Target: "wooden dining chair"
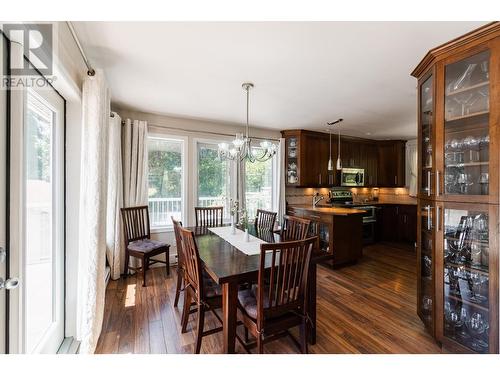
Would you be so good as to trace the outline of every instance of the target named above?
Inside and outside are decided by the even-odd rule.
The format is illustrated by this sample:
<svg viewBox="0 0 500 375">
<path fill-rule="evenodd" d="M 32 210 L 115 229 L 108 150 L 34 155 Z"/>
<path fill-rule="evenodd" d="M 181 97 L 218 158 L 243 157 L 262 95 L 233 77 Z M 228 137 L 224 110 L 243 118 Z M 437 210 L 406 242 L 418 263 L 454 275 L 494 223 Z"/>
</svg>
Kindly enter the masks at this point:
<svg viewBox="0 0 500 375">
<path fill-rule="evenodd" d="M 195 223 L 196 227 L 217 227 L 223 225 L 223 206 L 213 206 L 211 207 L 195 207 Z"/>
<path fill-rule="evenodd" d="M 311 222 L 310 220 L 297 217 L 293 216 L 283 215 L 283 224 L 281 229 L 281 233 L 282 241 L 299 240 L 305 240 L 308 236 L 309 230 Z"/>
<path fill-rule="evenodd" d="M 167 275 L 170 275 L 169 254 L 170 244 L 150 239 L 150 226 L 148 206 L 138 206 L 136 207 L 121 208 L 121 213 L 125 235 L 125 277 L 130 269 L 137 271 L 142 269 L 143 277 L 143 282 L 142 287 L 146 286 L 146 272 L 152 264 L 158 263 L 162 263 L 166 265 Z M 137 258 L 141 260 L 141 267 L 129 267 L 129 260 L 130 256 Z M 163 254 L 165 252 L 166 261 L 162 261 L 157 259 L 152 259 L 152 257 Z"/>
<path fill-rule="evenodd" d="M 184 304 L 181 323 L 182 325 L 181 332 L 185 333 L 190 313 L 197 312 L 198 316 L 197 323 L 196 345 L 195 352 L 197 355 L 200 351 L 202 338 L 221 331 L 223 326 L 204 331 L 204 320 L 206 311 L 211 311 L 222 325 L 222 320 L 214 309 L 222 307 L 222 294 L 220 286 L 213 281 L 210 277 L 203 273 L 197 245 L 192 231 L 182 228 L 178 228 L 182 242 L 185 283 L 184 296 Z M 192 300 L 197 308 L 193 311 L 191 310 Z"/>
<path fill-rule="evenodd" d="M 256 229 L 273 231 L 272 230 L 274 229 L 277 213 L 260 209 L 257 209 L 257 213 L 254 224 Z"/>
<path fill-rule="evenodd" d="M 302 353 L 307 353 L 307 324 L 308 320 L 307 307 L 308 273 L 312 249 L 318 238 L 314 237 L 305 240 L 275 243 L 261 244 L 261 248 L 258 278 L 258 284 L 249 289 L 238 291 L 238 307 L 240 311 L 245 329 L 245 337 L 250 332 L 256 339 L 256 343 L 259 353 L 263 353 L 263 344 L 286 335 L 290 336 L 293 342 L 298 346 Z M 294 326 L 300 326 L 300 343 L 287 331 Z M 246 344 L 244 348 L 248 350 L 254 345 Z"/>
<path fill-rule="evenodd" d="M 178 221 L 171 217 L 173 224 L 174 231 L 176 243 L 177 253 L 177 279 L 176 290 L 175 294 L 174 307 L 177 307 L 179 299 L 184 283 L 185 276 L 185 272 L 183 260 L 184 258 L 182 246 L 182 240 L 180 230 L 182 227 L 182 222 Z"/>
</svg>

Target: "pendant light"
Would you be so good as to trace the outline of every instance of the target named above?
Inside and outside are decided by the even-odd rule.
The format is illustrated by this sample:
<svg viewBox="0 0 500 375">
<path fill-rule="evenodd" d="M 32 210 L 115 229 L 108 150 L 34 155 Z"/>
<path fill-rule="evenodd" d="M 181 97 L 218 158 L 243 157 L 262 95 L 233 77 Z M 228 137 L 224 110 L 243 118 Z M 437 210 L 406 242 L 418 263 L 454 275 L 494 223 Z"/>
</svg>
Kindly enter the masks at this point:
<svg viewBox="0 0 500 375">
<path fill-rule="evenodd" d="M 334 167 L 333 169 L 332 152 L 332 141 L 331 134 L 332 132 L 330 128 L 329 131 L 329 153 L 328 168 L 327 166 L 328 171 L 333 171 Z"/>
<path fill-rule="evenodd" d="M 336 169 L 341 171 L 342 167 L 341 157 L 340 142 L 341 135 L 340 132 L 340 128 L 339 126 L 338 137 L 338 157 L 336 163 Z M 330 156 L 328 164 L 328 170 L 331 171 L 333 170 L 333 165 L 331 155 L 331 128 L 330 131 Z M 338 124 L 344 120 L 341 118 L 337 120 L 332 122 L 328 122 L 327 124 L 328 126 L 332 126 L 336 124 Z"/>
<path fill-rule="evenodd" d="M 336 164 L 336 168 L 337 170 L 341 170 L 342 169 L 341 154 L 341 147 L 340 140 L 341 136 L 340 132 L 340 128 L 339 127 L 338 138 L 338 156 Z"/>
</svg>

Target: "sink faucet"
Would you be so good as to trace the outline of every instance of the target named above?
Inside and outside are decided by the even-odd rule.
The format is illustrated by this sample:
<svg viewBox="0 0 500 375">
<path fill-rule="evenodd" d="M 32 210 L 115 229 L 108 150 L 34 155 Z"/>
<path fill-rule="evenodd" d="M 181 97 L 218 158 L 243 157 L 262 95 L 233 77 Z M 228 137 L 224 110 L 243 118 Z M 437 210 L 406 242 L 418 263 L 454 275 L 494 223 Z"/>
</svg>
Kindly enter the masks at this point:
<svg viewBox="0 0 500 375">
<path fill-rule="evenodd" d="M 319 195 L 319 193 L 316 193 L 313 197 L 313 207 L 317 207 L 316 206 L 320 201 L 324 199 L 324 196 L 323 195 Z"/>
</svg>

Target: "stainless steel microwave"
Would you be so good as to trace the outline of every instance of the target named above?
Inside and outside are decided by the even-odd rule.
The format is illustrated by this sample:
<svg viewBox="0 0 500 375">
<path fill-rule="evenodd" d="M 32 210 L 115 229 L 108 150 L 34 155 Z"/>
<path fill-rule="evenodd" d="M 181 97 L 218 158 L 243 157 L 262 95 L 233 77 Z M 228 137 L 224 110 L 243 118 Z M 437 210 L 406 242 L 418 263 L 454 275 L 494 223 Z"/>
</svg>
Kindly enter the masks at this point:
<svg viewBox="0 0 500 375">
<path fill-rule="evenodd" d="M 341 173 L 341 185 L 344 186 L 364 186 L 364 169 L 352 168 L 342 168 Z"/>
</svg>

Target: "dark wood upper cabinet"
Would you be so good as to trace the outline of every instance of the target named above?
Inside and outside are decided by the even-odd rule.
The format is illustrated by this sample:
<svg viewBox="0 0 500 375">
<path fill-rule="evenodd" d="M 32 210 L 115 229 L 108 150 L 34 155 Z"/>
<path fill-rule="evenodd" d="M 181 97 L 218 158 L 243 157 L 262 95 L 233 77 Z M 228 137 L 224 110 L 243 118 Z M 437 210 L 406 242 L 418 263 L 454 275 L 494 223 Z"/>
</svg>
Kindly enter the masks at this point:
<svg viewBox="0 0 500 375">
<path fill-rule="evenodd" d="M 405 141 L 380 141 L 378 144 L 378 158 L 377 181 L 378 186 L 383 187 L 401 187 L 405 186 Z"/>
<path fill-rule="evenodd" d="M 283 131 L 282 134 L 285 139 L 286 148 L 285 153 L 285 164 L 286 182 L 287 186 L 308 187 L 323 187 L 334 186 L 336 174 L 328 171 L 328 165 L 329 151 L 330 147 L 328 134 L 303 130 L 292 130 L 290 131 Z M 335 161 L 337 157 L 337 145 L 332 141 L 332 159 Z"/>
<path fill-rule="evenodd" d="M 286 175 L 287 186 L 308 187 L 325 187 L 338 186 L 340 182 L 340 171 L 328 171 L 328 162 L 330 150 L 329 134 L 304 130 L 290 130 L 281 132 L 286 142 Z M 363 168 L 365 172 L 365 186 L 395 187 L 404 186 L 405 182 L 405 141 L 398 140 L 394 141 L 377 141 L 345 136 L 341 136 L 341 159 L 343 168 Z M 338 154 L 338 134 L 332 134 L 332 159 L 335 167 Z"/>
<path fill-rule="evenodd" d="M 418 313 L 431 332 L 446 350 L 459 353 L 499 353 L 499 233 L 500 163 L 500 22 L 493 22 L 430 51 L 411 74 L 417 79 L 418 115 L 418 238 L 417 242 L 418 282 Z"/>
</svg>

